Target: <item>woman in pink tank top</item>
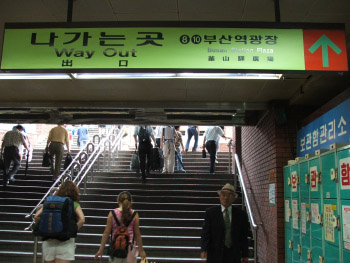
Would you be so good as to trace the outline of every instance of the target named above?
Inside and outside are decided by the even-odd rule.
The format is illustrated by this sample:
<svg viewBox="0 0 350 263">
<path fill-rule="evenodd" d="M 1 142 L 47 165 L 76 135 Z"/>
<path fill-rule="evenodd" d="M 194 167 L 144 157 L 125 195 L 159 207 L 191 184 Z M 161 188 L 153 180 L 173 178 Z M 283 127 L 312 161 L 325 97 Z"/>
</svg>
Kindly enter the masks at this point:
<svg viewBox="0 0 350 263">
<path fill-rule="evenodd" d="M 139 227 L 139 216 L 137 212 L 132 220 L 132 215 L 135 211 L 131 209 L 132 203 L 132 197 L 130 193 L 126 191 L 119 193 L 117 200 L 119 207 L 113 210 L 119 221 L 122 225 L 126 225 L 130 222 L 128 229 L 130 243 L 127 258 L 109 258 L 110 263 L 136 263 L 138 254 L 139 254 L 142 259 L 146 258 L 146 254 L 143 248 L 141 235 Z M 110 212 L 107 219 L 107 223 L 102 237 L 100 247 L 98 251 L 95 256 L 95 260 L 102 257 L 105 245 L 109 239 L 110 233 L 114 237 L 118 227 L 113 216 L 112 212 Z"/>
</svg>

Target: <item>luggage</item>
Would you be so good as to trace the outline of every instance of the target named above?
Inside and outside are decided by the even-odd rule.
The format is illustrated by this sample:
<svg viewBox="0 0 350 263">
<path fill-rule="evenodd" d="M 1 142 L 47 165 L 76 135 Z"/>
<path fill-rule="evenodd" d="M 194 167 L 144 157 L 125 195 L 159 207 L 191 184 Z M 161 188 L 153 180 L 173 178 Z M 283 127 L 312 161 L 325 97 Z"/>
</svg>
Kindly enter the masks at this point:
<svg viewBox="0 0 350 263">
<path fill-rule="evenodd" d="M 139 156 L 137 151 L 134 151 L 131 157 L 130 168 L 132 170 L 136 170 L 134 171 L 139 172 L 140 166 Z"/>
<path fill-rule="evenodd" d="M 164 157 L 162 149 L 155 147 L 156 148 L 152 148 L 151 159 L 151 170 L 156 171 L 154 170 L 159 170 L 159 171 L 163 169 L 164 165 Z"/>
<path fill-rule="evenodd" d="M 55 239 L 65 241 L 72 237 L 76 237 L 77 233 L 76 217 L 74 210 L 74 205 L 72 199 L 68 197 L 54 196 L 55 195 L 47 197 L 43 205 L 43 211 L 41 215 L 38 223 L 34 226 L 33 231 L 33 235 L 43 237 L 43 240 L 50 239 Z"/>
</svg>

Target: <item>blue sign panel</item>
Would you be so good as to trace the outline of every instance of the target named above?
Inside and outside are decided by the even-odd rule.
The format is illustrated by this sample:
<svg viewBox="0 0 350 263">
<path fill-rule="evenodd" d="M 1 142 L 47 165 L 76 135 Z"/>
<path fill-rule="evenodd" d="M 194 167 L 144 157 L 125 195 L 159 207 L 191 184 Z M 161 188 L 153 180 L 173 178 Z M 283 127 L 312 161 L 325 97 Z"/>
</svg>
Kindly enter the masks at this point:
<svg viewBox="0 0 350 263">
<path fill-rule="evenodd" d="M 298 131 L 297 138 L 298 146 L 297 144 L 298 157 L 303 157 L 307 154 L 313 153 L 319 149 L 329 149 L 330 145 L 334 143 L 350 143 L 350 98 L 336 107 L 329 111 L 300 130 Z"/>
</svg>

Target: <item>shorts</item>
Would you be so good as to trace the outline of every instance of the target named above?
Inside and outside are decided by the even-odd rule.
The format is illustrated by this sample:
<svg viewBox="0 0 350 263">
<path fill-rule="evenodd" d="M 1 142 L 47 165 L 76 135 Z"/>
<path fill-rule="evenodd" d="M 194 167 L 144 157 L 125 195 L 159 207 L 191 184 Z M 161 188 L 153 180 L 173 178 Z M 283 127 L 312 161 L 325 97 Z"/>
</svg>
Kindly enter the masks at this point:
<svg viewBox="0 0 350 263">
<path fill-rule="evenodd" d="M 45 261 L 52 261 L 56 259 L 68 260 L 72 260 L 71 261 L 75 259 L 75 238 L 70 238 L 69 240 L 65 241 L 61 241 L 54 239 L 43 241 L 42 248 Z"/>
<path fill-rule="evenodd" d="M 109 258 L 109 262 L 112 263 L 135 263 L 137 262 L 138 250 L 135 246 L 133 246 L 132 250 L 130 245 L 129 248 L 127 258 Z"/>
</svg>

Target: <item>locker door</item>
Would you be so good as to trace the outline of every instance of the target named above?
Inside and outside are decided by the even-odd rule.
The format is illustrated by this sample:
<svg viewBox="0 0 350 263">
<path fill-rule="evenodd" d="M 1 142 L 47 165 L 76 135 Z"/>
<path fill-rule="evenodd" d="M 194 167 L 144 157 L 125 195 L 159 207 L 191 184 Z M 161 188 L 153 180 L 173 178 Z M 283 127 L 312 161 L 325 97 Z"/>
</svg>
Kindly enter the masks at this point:
<svg viewBox="0 0 350 263">
<path fill-rule="evenodd" d="M 320 258 L 324 258 L 323 254 L 322 241 L 317 239 L 312 238 L 311 240 L 312 252 L 312 262 L 320 262 Z"/>
<path fill-rule="evenodd" d="M 287 199 L 285 199 L 285 228 L 288 229 L 292 229 L 292 206 L 291 199 L 289 198 Z"/>
<path fill-rule="evenodd" d="M 309 163 L 308 161 L 304 161 L 299 163 L 300 184 L 300 195 L 301 201 L 305 199 L 309 200 L 310 188 L 310 184 L 309 167 Z M 305 201 L 308 202 L 310 201 Z"/>
<path fill-rule="evenodd" d="M 324 232 L 325 242 L 334 246 L 339 247 L 339 222 L 340 224 L 339 219 L 340 219 L 337 204 L 337 200 L 335 199 L 324 199 L 324 205 L 323 212 L 324 224 L 323 222 L 324 228 Z"/>
<path fill-rule="evenodd" d="M 342 250 L 344 262 L 348 262 L 347 261 L 346 259 L 350 259 L 350 200 L 341 200 L 341 217 L 340 217 L 342 245 Z"/>
<path fill-rule="evenodd" d="M 331 245 L 326 242 L 325 245 L 325 262 L 330 263 L 334 262 L 335 263 L 341 262 L 340 259 L 339 247 Z"/>
<path fill-rule="evenodd" d="M 311 199 L 320 199 L 321 197 L 321 185 L 320 187 L 321 182 L 320 163 L 320 159 L 319 157 L 315 157 L 312 159 L 310 159 L 309 164 L 310 184 L 310 193 Z"/>
<path fill-rule="evenodd" d="M 310 203 L 303 202 L 303 200 L 301 200 L 300 209 L 300 219 L 301 227 L 300 225 L 302 235 L 306 235 L 310 237 L 311 231 L 311 216 L 310 207 Z"/>
<path fill-rule="evenodd" d="M 292 229 L 289 229 L 285 228 L 285 249 L 286 253 L 285 255 L 286 263 L 292 263 L 292 254 L 293 248 L 292 233 Z"/>
<path fill-rule="evenodd" d="M 284 194 L 285 198 L 290 197 L 291 197 L 291 180 L 290 167 L 292 166 L 284 166 Z"/>
<path fill-rule="evenodd" d="M 323 214 L 321 203 L 321 200 L 317 199 L 311 199 L 311 233 L 312 239 L 315 239 L 322 240 L 322 232 L 323 228 L 322 226 L 323 222 L 323 218 L 322 214 Z"/>
<path fill-rule="evenodd" d="M 321 171 L 322 181 L 321 185 L 323 189 L 323 198 L 337 198 L 337 189 L 336 168 L 336 158 L 335 151 L 331 151 L 321 156 Z"/>
<path fill-rule="evenodd" d="M 346 199 L 350 199 L 350 149 L 345 149 L 340 151 L 339 151 L 337 155 L 338 161 L 338 175 L 339 179 L 340 197 L 342 200 Z"/>
<path fill-rule="evenodd" d="M 299 198 L 300 188 L 299 171 L 299 166 L 297 163 L 296 165 L 292 165 L 290 170 L 291 176 L 291 184 L 292 198 Z"/>
<path fill-rule="evenodd" d="M 293 228 L 293 263 L 300 263 L 301 261 L 301 240 L 300 231 L 298 230 L 294 230 Z"/>
<path fill-rule="evenodd" d="M 311 255 L 310 236 L 302 235 L 301 244 L 301 251 L 302 255 L 301 256 L 302 258 L 301 262 L 305 263 L 310 262 L 311 258 Z"/>
</svg>

